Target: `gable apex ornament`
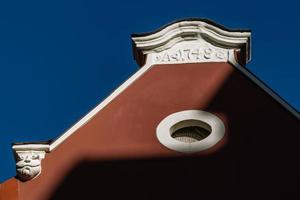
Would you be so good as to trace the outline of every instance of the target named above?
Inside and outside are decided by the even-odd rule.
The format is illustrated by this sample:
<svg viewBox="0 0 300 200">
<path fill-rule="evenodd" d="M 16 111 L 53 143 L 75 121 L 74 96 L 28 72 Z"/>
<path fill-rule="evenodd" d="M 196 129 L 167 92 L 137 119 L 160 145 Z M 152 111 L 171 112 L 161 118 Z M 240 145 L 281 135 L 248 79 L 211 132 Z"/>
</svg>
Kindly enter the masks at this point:
<svg viewBox="0 0 300 200">
<path fill-rule="evenodd" d="M 225 62 L 229 60 L 229 50 L 235 50 L 237 58 L 241 65 L 244 65 L 251 60 L 250 44 L 251 32 L 248 30 L 230 30 L 209 20 L 203 19 L 194 19 L 179 20 L 167 25 L 156 31 L 150 33 L 140 34 L 133 34 L 132 36 L 133 50 L 134 58 L 140 66 L 144 65 L 147 59 L 151 59 L 151 63 L 158 64 L 194 63 L 209 62 Z"/>
</svg>

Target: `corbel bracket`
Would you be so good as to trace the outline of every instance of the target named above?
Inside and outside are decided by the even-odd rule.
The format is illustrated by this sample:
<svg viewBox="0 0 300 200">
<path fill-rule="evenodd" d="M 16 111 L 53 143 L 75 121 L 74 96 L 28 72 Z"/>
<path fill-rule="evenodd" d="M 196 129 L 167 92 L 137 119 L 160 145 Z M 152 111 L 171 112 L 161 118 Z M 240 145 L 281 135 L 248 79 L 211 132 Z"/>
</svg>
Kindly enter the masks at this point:
<svg viewBox="0 0 300 200">
<path fill-rule="evenodd" d="M 28 181 L 36 177 L 40 174 L 42 169 L 41 162 L 45 157 L 46 152 L 48 152 L 49 146 L 50 145 L 42 144 L 23 144 L 19 145 L 13 145 L 13 149 L 15 158 L 16 166 L 17 178 L 22 181 Z"/>
</svg>

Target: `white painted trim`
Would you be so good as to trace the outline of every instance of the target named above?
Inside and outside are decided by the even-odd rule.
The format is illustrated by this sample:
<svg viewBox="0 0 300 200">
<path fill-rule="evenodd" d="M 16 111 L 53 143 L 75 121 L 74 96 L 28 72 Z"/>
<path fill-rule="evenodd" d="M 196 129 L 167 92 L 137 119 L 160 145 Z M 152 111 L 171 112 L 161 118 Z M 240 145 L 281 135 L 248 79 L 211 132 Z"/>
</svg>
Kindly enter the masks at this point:
<svg viewBox="0 0 300 200">
<path fill-rule="evenodd" d="M 149 58 L 144 66 L 141 68 L 132 76 L 120 86 L 111 94 L 103 101 L 92 110 L 80 120 L 69 129 L 62 135 L 56 140 L 52 143 L 50 145 L 49 151 L 51 151 L 57 147 L 59 145 L 67 138 L 89 121 L 100 111 L 108 104 L 114 99 L 127 88 L 135 81 L 140 77 L 153 66 L 152 61 L 151 55 L 149 55 Z"/>
<path fill-rule="evenodd" d="M 147 57 L 145 66 L 141 68 L 132 76 L 110 95 L 103 101 L 80 120 L 63 134 L 59 138 L 49 145 L 47 144 L 16 144 L 12 146 L 14 152 L 16 157 L 16 166 L 18 162 L 19 162 L 17 158 L 18 154 L 26 153 L 27 154 L 39 154 L 41 161 L 44 157 L 46 152 L 50 152 L 60 145 L 60 144 L 81 127 L 89 121 L 108 104 L 114 99 L 135 81 L 150 69 L 155 66 L 155 54 L 148 54 Z M 260 81 L 236 61 L 233 49 L 228 51 L 228 62 L 252 81 L 267 93 L 280 104 L 297 118 L 300 119 L 299 113 L 290 106 L 263 83 Z M 40 162 L 39 166 L 27 168 L 31 170 L 25 177 L 21 169 L 17 169 L 17 176 L 20 180 L 27 181 L 32 179 L 36 177 L 41 173 L 42 167 Z M 210 147 L 213 146 L 214 142 L 205 145 L 195 146 L 187 147 L 189 148 L 183 146 L 178 149 L 178 146 L 183 144 L 179 142 L 180 144 L 173 148 L 175 150 L 183 152 L 190 152 L 201 151 Z M 220 139 L 224 136 L 220 133 L 215 140 L 216 141 Z"/>
<path fill-rule="evenodd" d="M 17 145 L 13 145 L 12 148 L 15 151 L 22 151 L 29 150 L 42 151 L 49 152 L 50 150 L 50 145 L 48 144 L 15 144 Z"/>
<path fill-rule="evenodd" d="M 229 63 L 231 64 L 243 74 L 247 77 L 264 91 L 268 94 L 275 100 L 280 104 L 287 110 L 297 118 L 300 119 L 300 114 L 293 108 L 287 103 L 279 96 L 275 93 L 262 82 L 259 80 L 244 67 L 239 64 L 236 59 L 234 50 L 230 50 L 229 53 Z"/>
<path fill-rule="evenodd" d="M 38 176 L 41 172 L 42 168 L 41 164 L 41 160 L 45 157 L 45 154 L 50 152 L 56 148 L 81 127 L 89 121 L 108 104 L 121 93 L 136 80 L 140 77 L 146 72 L 154 65 L 152 62 L 153 60 L 152 55 L 148 55 L 147 61 L 144 67 L 140 68 L 137 72 L 126 81 L 110 95 L 80 120 L 76 123 L 56 140 L 50 144 L 16 144 L 12 146 L 15 156 L 17 176 L 20 180 L 24 181 L 28 181 Z M 25 154 L 29 155 L 30 154 L 39 155 L 40 160 L 39 165 L 35 166 L 27 166 L 21 167 L 20 163 L 23 162 L 19 154 Z"/>
<path fill-rule="evenodd" d="M 100 111 L 108 104 L 127 88 L 135 81 L 151 68 L 155 64 L 154 59 L 155 54 L 147 54 L 146 65 L 141 68 L 132 76 L 126 81 L 110 95 L 103 101 L 68 130 L 56 140 L 49 146 L 49 152 L 56 148 L 59 145 L 68 137 L 89 121 Z M 237 69 L 248 77 L 261 88 L 270 95 L 277 101 L 282 105 L 295 116 L 300 119 L 299 113 L 296 111 L 284 101 L 277 95 L 273 92 L 260 81 L 250 73 L 243 67 L 239 65 L 235 58 L 234 54 L 234 50 L 229 50 L 229 55 L 228 62 L 235 66 Z"/>
<path fill-rule="evenodd" d="M 140 51 L 145 55 L 152 53 L 159 52 L 166 50 L 183 41 L 188 41 L 197 39 L 201 39 L 224 49 L 231 49 L 235 48 L 238 49 L 242 47 L 242 46 L 246 46 L 244 53 L 248 56 L 245 61 L 246 63 L 251 60 L 250 43 L 251 32 L 245 31 L 246 32 L 230 31 L 224 30 L 218 27 L 203 21 L 199 20 L 195 20 L 193 21 L 182 21 L 174 23 L 155 33 L 149 35 L 132 37 L 132 39 L 135 45 L 135 51 Z M 140 53 L 134 53 L 137 55 Z"/>
<path fill-rule="evenodd" d="M 225 133 L 225 126 L 221 119 L 211 113 L 199 110 L 187 110 L 183 111 L 177 112 L 168 116 L 161 121 L 157 127 L 156 131 L 156 135 L 160 143 L 166 147 L 172 150 L 184 153 L 190 153 L 203 151 L 208 149 L 212 147 L 220 141 L 224 137 Z M 172 137 L 172 128 L 177 124 L 181 122 L 187 121 L 187 123 L 185 127 L 189 126 L 188 120 L 195 120 L 203 123 L 203 122 L 209 125 L 211 129 L 211 133 L 207 137 L 202 140 L 195 142 L 191 143 L 187 143 L 179 141 Z"/>
</svg>

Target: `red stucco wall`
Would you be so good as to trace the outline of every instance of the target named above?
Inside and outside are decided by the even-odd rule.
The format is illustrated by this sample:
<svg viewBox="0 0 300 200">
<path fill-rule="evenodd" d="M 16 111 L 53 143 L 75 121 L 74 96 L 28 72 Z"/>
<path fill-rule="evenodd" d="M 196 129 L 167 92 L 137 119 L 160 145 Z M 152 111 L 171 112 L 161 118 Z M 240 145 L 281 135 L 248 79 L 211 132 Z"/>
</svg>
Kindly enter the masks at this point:
<svg viewBox="0 0 300 200">
<path fill-rule="evenodd" d="M 278 159 L 291 163 L 297 149 L 294 145 L 295 139 L 299 137 L 295 131 L 299 132 L 300 128 L 298 121 L 269 96 L 236 70 L 233 66 L 227 63 L 203 63 L 201 64 L 184 64 L 156 66 L 147 72 L 122 93 L 100 112 L 88 123 L 81 128 L 56 149 L 46 156 L 42 163 L 42 174 L 35 179 L 24 183 L 20 182 L 19 189 L 21 199 L 28 200 L 41 200 L 54 198 L 56 192 L 71 170 L 82 161 L 100 161 L 131 160 L 161 158 L 188 157 L 211 158 L 213 166 L 220 165 L 221 169 L 217 176 L 212 175 L 212 179 L 210 184 L 219 182 L 238 185 L 247 184 L 254 185 L 256 174 L 261 178 L 260 183 L 266 183 L 278 180 L 282 181 L 291 180 L 285 178 L 291 175 L 275 174 L 279 167 L 284 168 Z M 222 141 L 216 148 L 211 151 L 190 155 L 183 154 L 172 151 L 161 145 L 156 138 L 155 131 L 156 127 L 163 118 L 172 113 L 190 109 L 199 109 L 214 113 L 222 119 L 226 126 L 226 141 Z M 89 177 L 90 183 L 82 184 L 80 179 L 73 183 L 75 188 L 76 184 L 81 184 L 80 188 L 84 188 L 86 184 L 99 184 L 99 188 L 105 187 L 105 183 L 101 183 L 101 177 Z M 212 174 L 207 166 L 207 173 Z M 212 166 L 211 169 L 219 169 Z M 275 167 L 269 169 L 270 165 Z"/>
<path fill-rule="evenodd" d="M 14 179 L 16 178 L 11 178 L 13 179 L 10 179 L 1 184 L 0 185 L 0 200 L 18 200 L 18 180 Z"/>
</svg>

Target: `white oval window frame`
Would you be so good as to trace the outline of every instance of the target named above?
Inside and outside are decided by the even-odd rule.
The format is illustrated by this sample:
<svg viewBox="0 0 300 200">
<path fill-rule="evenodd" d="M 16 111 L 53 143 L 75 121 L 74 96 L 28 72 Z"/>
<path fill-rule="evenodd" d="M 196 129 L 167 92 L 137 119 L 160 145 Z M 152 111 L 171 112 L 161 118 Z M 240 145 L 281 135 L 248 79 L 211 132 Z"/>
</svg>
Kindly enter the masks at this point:
<svg viewBox="0 0 300 200">
<path fill-rule="evenodd" d="M 215 115 L 211 113 L 205 111 L 197 110 L 186 110 L 184 111 L 177 112 L 168 116 L 161 121 L 157 127 L 156 131 L 156 135 L 160 143 L 169 149 L 184 153 L 188 153 L 199 152 L 208 149 L 212 147 L 216 144 L 224 137 L 225 133 L 225 126 L 221 119 Z M 172 137 L 172 133 L 171 130 L 173 126 L 181 122 L 187 121 L 190 120 L 197 120 L 204 123 L 208 124 L 211 128 L 211 133 L 205 138 L 199 141 L 191 143 L 187 143 L 179 141 Z"/>
</svg>

